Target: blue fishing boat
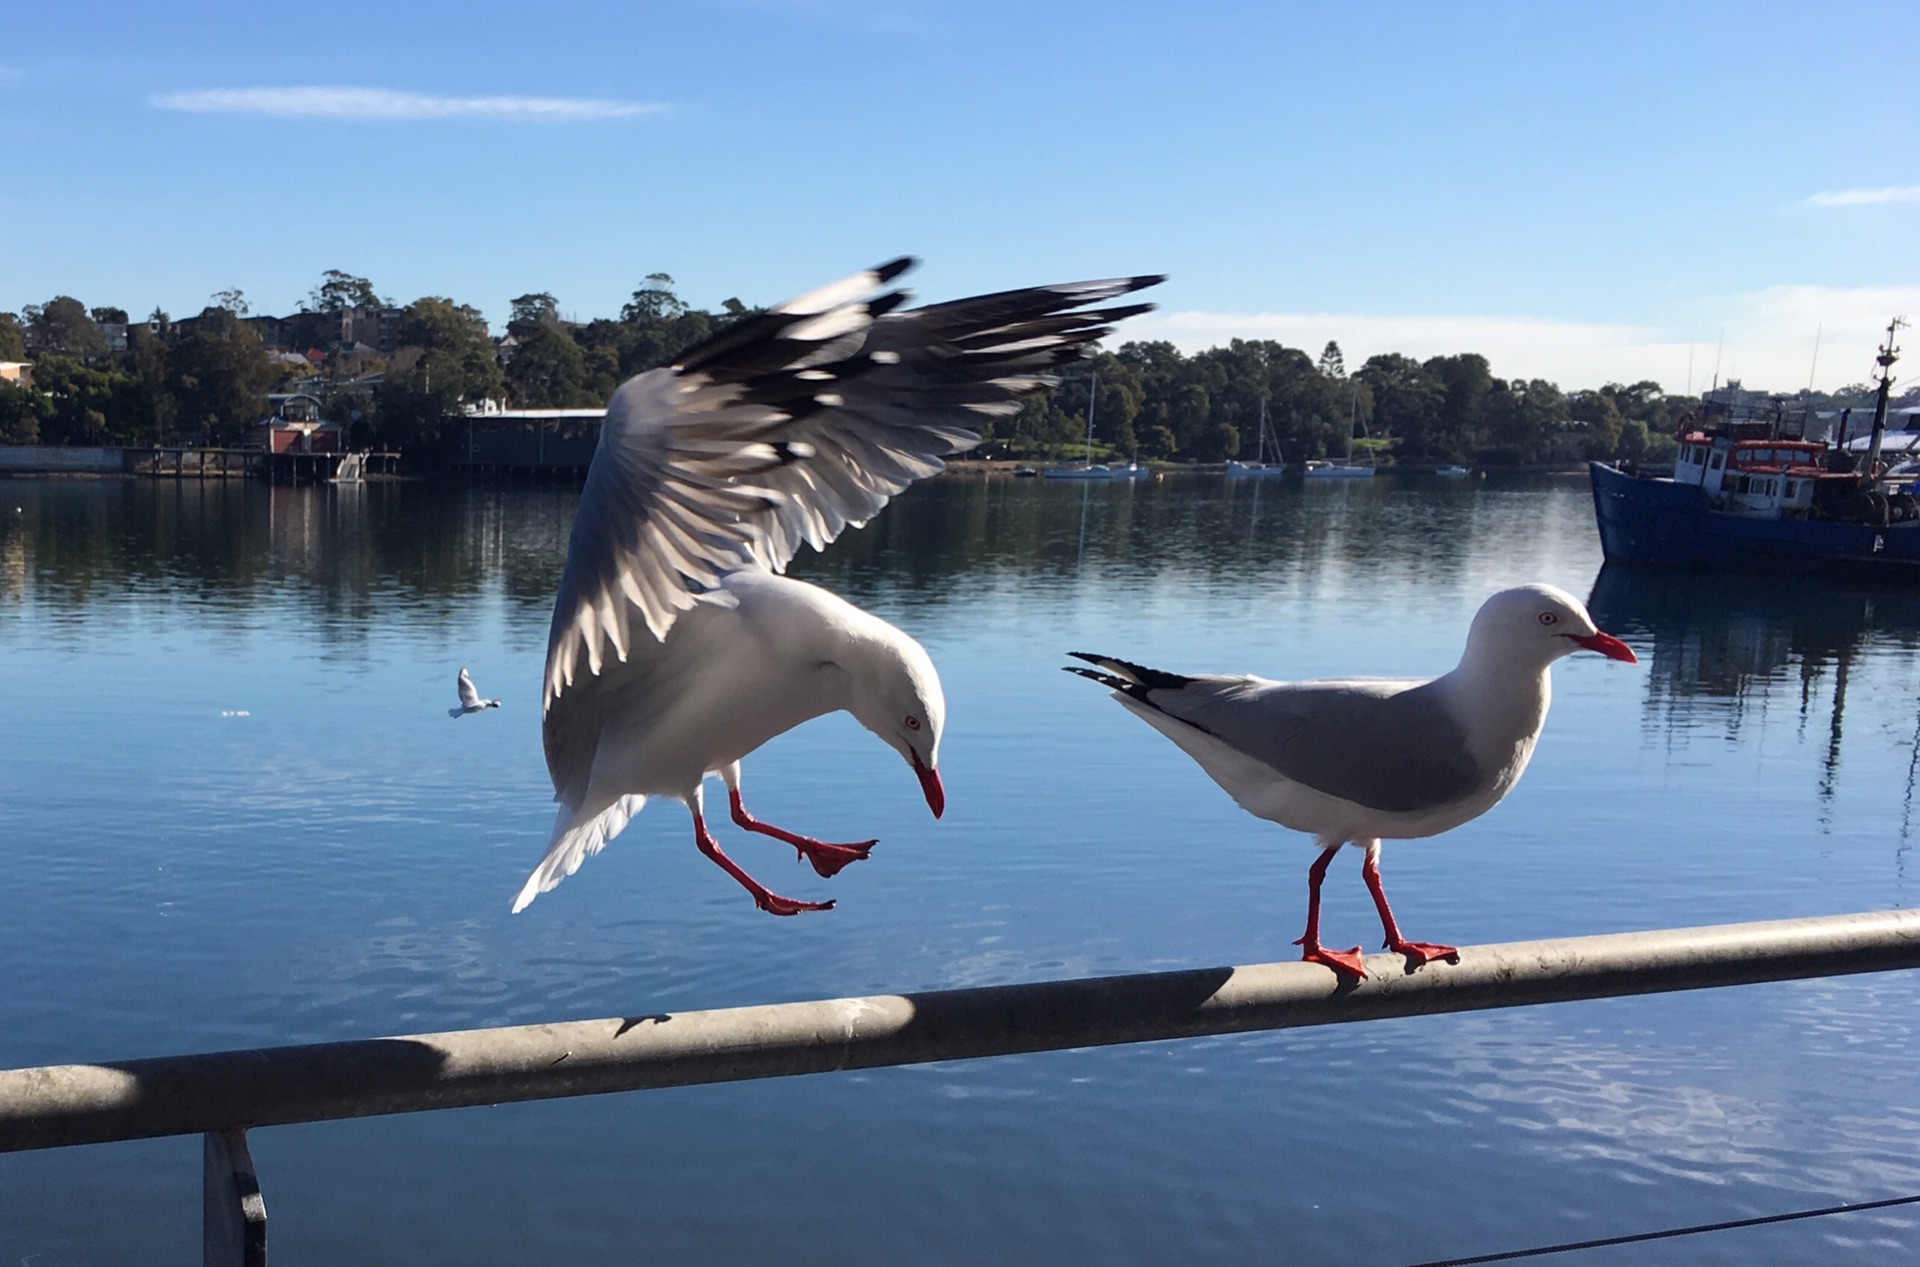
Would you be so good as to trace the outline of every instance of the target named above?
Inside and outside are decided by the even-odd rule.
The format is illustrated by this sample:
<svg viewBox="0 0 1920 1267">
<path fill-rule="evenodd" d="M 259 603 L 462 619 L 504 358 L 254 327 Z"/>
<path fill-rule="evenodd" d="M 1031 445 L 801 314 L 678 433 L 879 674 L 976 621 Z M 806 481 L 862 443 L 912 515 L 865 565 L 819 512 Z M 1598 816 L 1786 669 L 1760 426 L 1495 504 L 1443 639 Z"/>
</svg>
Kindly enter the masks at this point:
<svg viewBox="0 0 1920 1267">
<path fill-rule="evenodd" d="M 1914 496 L 1912 474 L 1889 474 L 1883 455 L 1895 333 L 1904 322 L 1894 321 L 1879 355 L 1880 375 L 1873 423 L 1864 443 L 1847 444 L 1847 415 L 1838 418 L 1839 433 L 1828 440 L 1830 420 L 1806 411 L 1791 416 L 1776 402 L 1742 400 L 1738 393 L 1709 395 L 1697 424 L 1682 432 L 1672 474 L 1647 475 L 1626 464 L 1589 463 L 1600 540 L 1607 560 L 1700 569 L 1868 576 L 1920 583 L 1920 500 Z"/>
</svg>

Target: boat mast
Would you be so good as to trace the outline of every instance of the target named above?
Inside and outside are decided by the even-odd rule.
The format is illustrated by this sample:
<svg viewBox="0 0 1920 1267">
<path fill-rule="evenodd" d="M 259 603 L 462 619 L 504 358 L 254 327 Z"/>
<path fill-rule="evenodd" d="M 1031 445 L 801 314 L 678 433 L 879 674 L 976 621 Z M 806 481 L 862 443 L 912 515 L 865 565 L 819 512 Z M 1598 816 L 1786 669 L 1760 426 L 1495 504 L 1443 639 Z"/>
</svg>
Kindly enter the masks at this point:
<svg viewBox="0 0 1920 1267">
<path fill-rule="evenodd" d="M 1085 461 L 1087 466 L 1091 467 L 1094 415 L 1094 408 L 1098 385 L 1097 370 L 1090 375 L 1090 394 L 1087 414 L 1086 451 Z"/>
<path fill-rule="evenodd" d="M 1896 330 L 1908 324 L 1904 318 L 1896 317 L 1889 322 L 1887 343 L 1879 349 L 1877 360 L 1880 376 L 1870 442 L 1865 463 L 1865 471 L 1869 482 L 1873 479 L 1874 469 L 1880 457 L 1884 435 L 1890 389 L 1892 381 L 1891 367 L 1898 359 L 1898 350 L 1895 344 Z"/>
</svg>

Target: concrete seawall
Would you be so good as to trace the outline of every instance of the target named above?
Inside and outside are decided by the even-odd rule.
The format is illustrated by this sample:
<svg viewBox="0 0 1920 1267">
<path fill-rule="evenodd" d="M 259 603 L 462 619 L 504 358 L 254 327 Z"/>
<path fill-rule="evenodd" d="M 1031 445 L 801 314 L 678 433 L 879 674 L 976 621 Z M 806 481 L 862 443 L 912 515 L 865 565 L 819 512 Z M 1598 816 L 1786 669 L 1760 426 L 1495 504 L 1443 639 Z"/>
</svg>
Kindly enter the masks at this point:
<svg viewBox="0 0 1920 1267">
<path fill-rule="evenodd" d="M 0 446 L 0 474 L 73 474 L 120 475 L 129 473 L 128 451 L 118 447 Z"/>
</svg>

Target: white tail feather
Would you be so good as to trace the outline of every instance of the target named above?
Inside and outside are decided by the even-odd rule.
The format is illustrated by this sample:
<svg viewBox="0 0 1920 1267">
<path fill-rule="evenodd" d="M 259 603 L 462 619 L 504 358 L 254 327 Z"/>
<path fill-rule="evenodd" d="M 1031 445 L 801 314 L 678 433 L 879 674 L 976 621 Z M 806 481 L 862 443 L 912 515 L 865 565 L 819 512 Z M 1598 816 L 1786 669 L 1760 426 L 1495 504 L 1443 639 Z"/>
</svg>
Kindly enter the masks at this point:
<svg viewBox="0 0 1920 1267">
<path fill-rule="evenodd" d="M 548 849 L 515 899 L 511 913 L 519 913 L 540 894 L 556 887 L 560 881 L 576 872 L 585 858 L 601 851 L 645 805 L 646 796 L 626 795 L 588 821 L 575 826 L 572 811 L 564 805 L 559 809 Z"/>
</svg>

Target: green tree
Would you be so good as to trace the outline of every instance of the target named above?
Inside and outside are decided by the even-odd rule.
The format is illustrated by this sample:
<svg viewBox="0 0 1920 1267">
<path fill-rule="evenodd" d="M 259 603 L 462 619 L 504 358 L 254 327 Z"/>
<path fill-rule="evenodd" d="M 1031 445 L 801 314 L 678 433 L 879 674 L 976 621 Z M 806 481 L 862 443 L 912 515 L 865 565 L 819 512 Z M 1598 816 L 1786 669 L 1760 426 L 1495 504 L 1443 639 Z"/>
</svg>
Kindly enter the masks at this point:
<svg viewBox="0 0 1920 1267">
<path fill-rule="evenodd" d="M 1545 379 L 1496 381 L 1488 396 L 1486 408 L 1487 424 L 1484 443 L 1486 456 L 1495 461 L 1521 463 L 1537 460 L 1552 435 L 1566 426 L 1569 420 L 1566 398 L 1556 385 Z"/>
<path fill-rule="evenodd" d="M 387 306 L 377 293 L 369 280 L 335 269 L 324 271 L 322 279 L 309 294 L 305 306 L 309 312 L 336 313 L 346 309 L 377 309 Z"/>
<path fill-rule="evenodd" d="M 504 370 L 513 401 L 522 407 L 557 408 L 592 404 L 596 399 L 591 391 L 585 353 L 569 334 L 557 324 L 524 324 Z"/>
<path fill-rule="evenodd" d="M 229 307 L 209 306 L 196 318 L 192 334 L 176 343 L 167 356 L 170 392 L 177 403 L 177 424 L 183 431 L 203 432 L 213 443 L 237 444 L 267 412 L 266 392 L 274 374 L 260 337 Z"/>
<path fill-rule="evenodd" d="M 1594 459 L 1607 459 L 1615 456 L 1619 448 L 1625 422 L 1612 397 L 1600 390 L 1583 390 L 1573 394 L 1568 401 L 1570 418 L 1585 430 L 1587 456 Z"/>
<path fill-rule="evenodd" d="M 209 310 L 218 309 L 239 317 L 247 316 L 250 312 L 250 305 L 242 290 L 236 287 L 215 292 L 210 298 Z"/>
<path fill-rule="evenodd" d="M 432 460 L 448 419 L 458 416 L 461 405 L 504 395 L 506 383 L 483 318 L 476 309 L 441 297 L 423 297 L 407 307 L 398 334 L 402 346 L 376 395 L 376 414 L 381 441 L 414 451 L 417 458 Z"/>
<path fill-rule="evenodd" d="M 1647 458 L 1651 444 L 1649 429 L 1644 421 L 1636 418 L 1629 418 L 1624 421 L 1614 456 L 1638 462 Z"/>
<path fill-rule="evenodd" d="M 1227 422 L 1215 422 L 1202 429 L 1193 446 L 1193 456 L 1201 462 L 1223 462 L 1238 452 L 1241 442 L 1237 429 Z"/>
<path fill-rule="evenodd" d="M 687 305 L 673 292 L 674 279 L 666 273 L 654 273 L 646 276 L 643 285 L 634 292 L 628 304 L 623 307 L 620 319 L 626 323 L 671 321 L 688 311 Z"/>
<path fill-rule="evenodd" d="M 1372 435 L 1375 440 L 1390 438 L 1396 440 L 1400 456 L 1417 460 L 1447 455 L 1438 446 L 1446 387 L 1422 366 L 1403 355 L 1391 353 L 1371 356 L 1357 374 L 1372 396 Z"/>
<path fill-rule="evenodd" d="M 1237 434 L 1233 445 L 1220 448 L 1226 437 L 1216 432 L 1203 439 L 1203 434 L 1208 433 L 1211 425 L 1211 398 L 1204 384 L 1190 379 L 1177 385 L 1169 404 L 1168 417 L 1181 452 L 1198 460 L 1224 460 L 1225 454 L 1237 451 Z"/>
<path fill-rule="evenodd" d="M 579 340 L 590 357 L 601 347 L 611 351 L 617 364 L 618 380 L 671 363 L 681 352 L 703 341 L 734 318 L 730 316 L 717 320 L 710 314 L 691 308 L 673 292 L 674 279 L 664 273 L 649 274 L 622 309 L 619 322 L 608 328 L 595 321 Z M 740 316 L 750 311 L 742 307 Z"/>
<path fill-rule="evenodd" d="M 53 417 L 53 401 L 39 391 L 20 387 L 10 381 L 0 380 L 0 443 L 21 445 L 41 443 L 42 427 Z"/>
<path fill-rule="evenodd" d="M 36 361 L 34 389 L 48 399 L 52 410 L 40 420 L 41 439 L 46 442 L 60 444 L 99 445 L 127 439 L 138 432 L 149 410 L 134 378 L 120 371 L 96 369 L 73 357 L 49 356 Z"/>
<path fill-rule="evenodd" d="M 58 296 L 44 305 L 30 305 L 23 310 L 28 320 L 26 331 L 28 339 L 38 354 L 88 359 L 104 355 L 107 350 L 105 338 L 79 300 L 66 296 Z"/>
<path fill-rule="evenodd" d="M 538 328 L 560 325 L 556 298 L 551 293 L 537 292 L 520 296 L 512 300 L 507 330 L 508 335 L 518 338 Z"/>
<path fill-rule="evenodd" d="M 1442 385 L 1444 393 L 1427 451 L 1431 456 L 1451 459 L 1464 458 L 1482 445 L 1487 426 L 1487 402 L 1494 382 L 1486 358 L 1477 354 L 1468 353 L 1430 358 L 1421 367 Z"/>
<path fill-rule="evenodd" d="M 0 361 L 11 361 L 18 362 L 26 360 L 27 356 L 22 328 L 18 316 L 9 312 L 0 312 Z"/>
<path fill-rule="evenodd" d="M 1668 396 L 1655 381 L 1641 381 L 1630 385 L 1610 383 L 1599 390 L 1611 399 L 1624 419 L 1643 423 L 1652 437 L 1672 436 L 1679 428 L 1680 419 L 1688 413 L 1698 415 L 1699 403 L 1697 398 L 1683 396 Z M 1819 408 L 1825 406 L 1825 400 L 1792 401 L 1788 408 Z"/>
<path fill-rule="evenodd" d="M 148 404 L 148 422 L 155 443 L 164 443 L 176 437 L 175 423 L 178 405 L 172 391 L 172 373 L 169 353 L 165 340 L 142 323 L 129 326 L 128 349 L 124 362 L 127 372 L 139 386 Z M 155 316 L 163 327 L 169 324 L 164 313 L 156 311 Z"/>
<path fill-rule="evenodd" d="M 378 414 L 379 404 L 376 390 L 360 382 L 348 382 L 334 386 L 322 396 L 321 413 L 326 420 L 337 422 L 346 429 L 348 445 L 353 448 L 369 448 L 381 440 L 381 429 Z"/>
<path fill-rule="evenodd" d="M 1317 366 L 1318 372 L 1329 378 L 1339 379 L 1345 377 L 1344 357 L 1339 345 L 1336 341 L 1329 340 L 1322 351 Z"/>
</svg>

